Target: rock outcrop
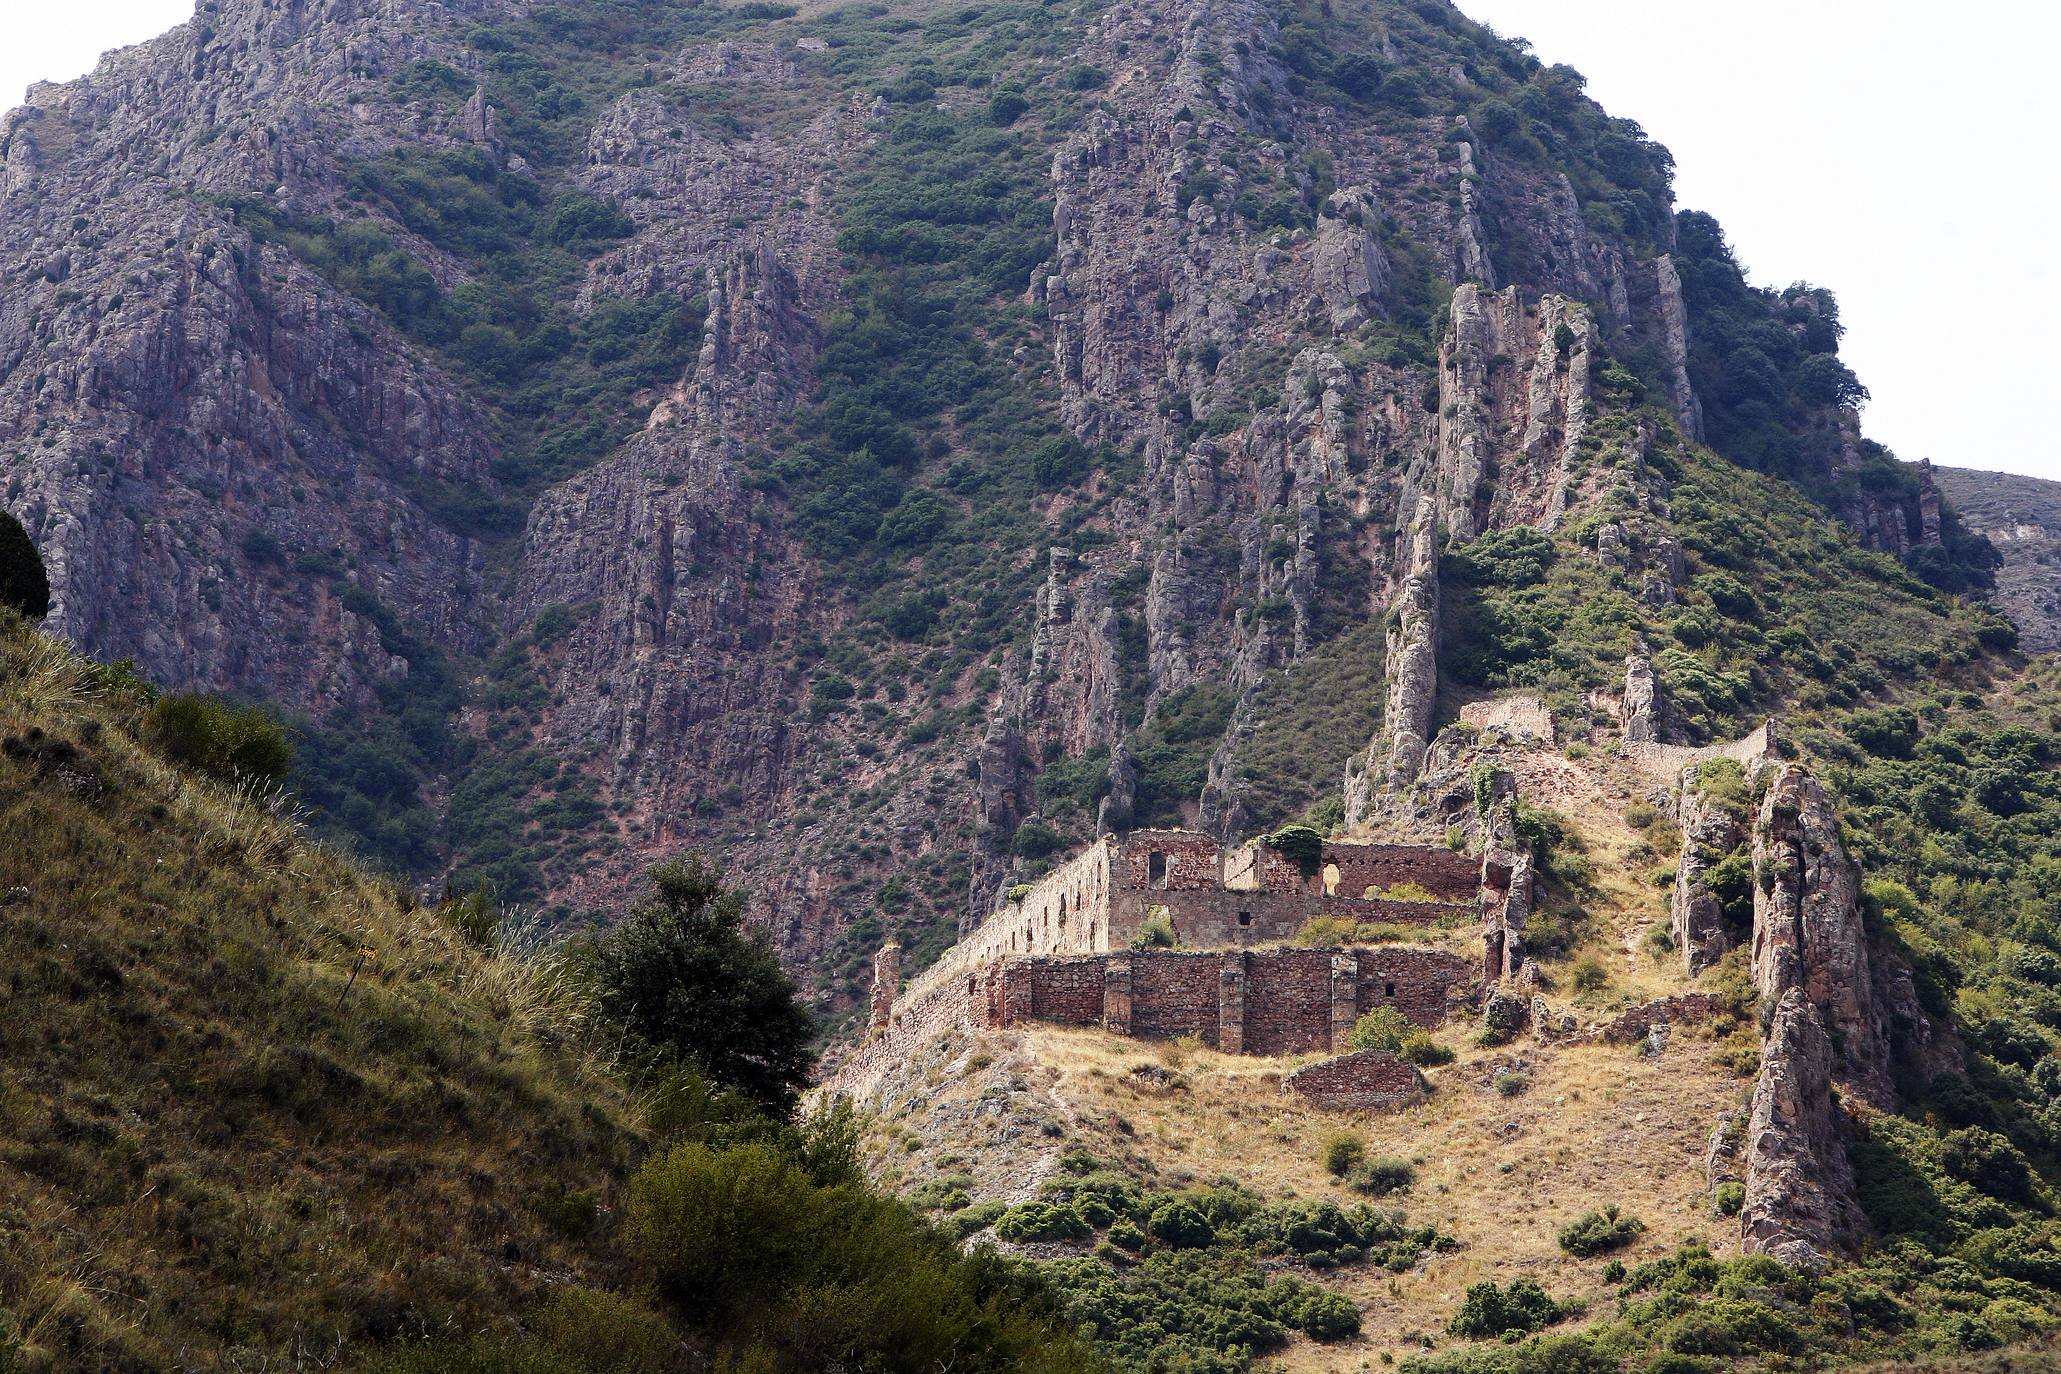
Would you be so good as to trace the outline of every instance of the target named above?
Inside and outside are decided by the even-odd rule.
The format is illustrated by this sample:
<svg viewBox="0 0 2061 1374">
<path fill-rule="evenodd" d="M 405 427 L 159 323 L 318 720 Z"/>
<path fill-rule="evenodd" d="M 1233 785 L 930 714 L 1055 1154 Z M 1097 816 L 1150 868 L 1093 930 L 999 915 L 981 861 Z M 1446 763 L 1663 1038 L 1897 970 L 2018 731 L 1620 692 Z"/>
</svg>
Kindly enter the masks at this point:
<svg viewBox="0 0 2061 1374">
<path fill-rule="evenodd" d="M 1859 868 L 1845 850 L 1832 797 L 1821 782 L 1799 764 L 1773 764 L 1752 836 L 1756 879 L 1752 971 L 1763 1005 L 1771 1008 L 1745 1155 L 1746 1207 L 1741 1215 L 1744 1244 L 1792 1263 L 1811 1263 L 1849 1247 L 1862 1227 L 1846 1147 L 1849 1113 L 1893 1108 L 1892 1047 L 1921 1063 L 1934 1036 L 1891 955 L 1870 942 L 1861 909 Z"/>
<path fill-rule="evenodd" d="M 1743 822 L 1726 804 L 1720 803 L 1696 783 L 1698 764 L 1684 770 L 1677 796 L 1677 812 L 1682 841 L 1670 903 L 1670 930 L 1686 971 L 1692 978 L 1717 962 L 1736 944 L 1736 937 L 1726 922 L 1722 904 L 1709 885 L 1710 868 L 1743 848 L 1748 840 Z"/>
<path fill-rule="evenodd" d="M 1779 998 L 1768 1030 L 1745 1143 L 1745 1202 L 1740 1214 L 1742 1240 L 1747 1250 L 1765 1253 L 1791 1266 L 1814 1268 L 1857 1237 L 1863 1223 L 1853 1199 L 1854 1181 L 1845 1146 L 1847 1125 L 1833 1095 L 1833 1048 L 1821 1014 L 1801 987 L 1792 987 Z"/>
</svg>

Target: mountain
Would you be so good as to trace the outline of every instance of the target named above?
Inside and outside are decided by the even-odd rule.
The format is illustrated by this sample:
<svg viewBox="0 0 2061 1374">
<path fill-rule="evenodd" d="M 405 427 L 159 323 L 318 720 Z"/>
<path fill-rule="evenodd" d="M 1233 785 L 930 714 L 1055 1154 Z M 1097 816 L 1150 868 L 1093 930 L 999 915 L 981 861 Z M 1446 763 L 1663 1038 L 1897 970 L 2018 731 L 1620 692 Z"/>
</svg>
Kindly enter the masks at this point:
<svg viewBox="0 0 2061 1374">
<path fill-rule="evenodd" d="M 2019 626 L 2026 649 L 2047 653 L 2061 647 L 2061 575 L 2056 572 L 2055 532 L 2061 529 L 2061 485 L 2042 479 L 1968 469 L 1939 469 L 1936 474 L 1941 491 L 1951 500 L 1970 529 L 1988 539 L 2002 557 L 1996 575 L 1996 601 Z"/>
<path fill-rule="evenodd" d="M 1 1358 L 113 1350 L 139 1370 L 214 1356 L 397 1368 L 642 1368 L 581 1335 L 626 1322 L 691 1369 L 944 1368 L 977 1332 L 981 1367 L 1080 1367 L 1165 1371 L 1405 1361 L 1414 1374 L 1555 1374 L 2047 1359 L 2060 1321 L 2061 684 L 2024 557 L 2045 505 L 1994 480 L 1905 464 L 1863 436 L 1830 291 L 1750 286 L 1711 215 L 1674 205 L 1669 154 L 1535 57 L 1440 0 L 1133 0 L 819 7 L 642 0 L 205 0 L 193 20 L 0 122 L 0 498 L 43 552 L 57 632 L 103 667 L 7 629 L 16 993 L 0 1141 L 30 1203 L 3 1224 Z M 451 932 L 510 903 L 542 932 L 617 919 L 654 859 L 712 853 L 808 991 L 832 1050 L 818 1096 L 867 1115 L 712 1122 L 707 1085 L 612 1060 L 534 966 Z M 314 827 L 393 875 L 377 880 L 264 807 L 166 769 L 143 681 L 254 701 L 291 721 Z M 239 1232 L 198 1240 L 226 1179 L 249 1179 Z M 258 1305 L 248 1254 L 301 1283 Z M 860 1186 L 856 1157 L 940 1230 Z M 366 1229 L 289 1224 L 377 1207 Z"/>
<path fill-rule="evenodd" d="M 216 0 L 187 24 L 67 86 L 40 86 L 0 131 L 0 467 L 53 576 L 59 632 L 167 683 L 259 697 L 307 721 L 305 793 L 336 832 L 412 878 L 487 876 L 505 897 L 569 915 L 608 906 L 647 859 L 693 846 L 729 855 L 792 959 L 844 1005 L 884 927 L 931 954 L 1051 850 L 1091 835 L 1103 803 L 1142 822 L 1188 818 L 1225 837 L 1342 801 L 1344 758 L 1376 733 L 1383 616 L 1422 559 L 1408 531 L 1423 490 L 1445 491 L 1456 537 L 1578 517 L 1613 490 L 1597 456 L 1655 442 L 1591 426 L 1587 407 L 1654 402 L 1733 460 L 1793 481 L 1879 548 L 1954 586 L 1974 553 L 1922 482 L 1858 436 L 1829 293 L 1749 289 L 1708 216 L 1674 214 L 1666 152 L 1585 98 L 1577 72 L 1546 66 L 1440 3 L 785 8 L 613 0 L 577 4 Z M 1718 710 L 1743 725 L 1765 691 Z"/>
</svg>

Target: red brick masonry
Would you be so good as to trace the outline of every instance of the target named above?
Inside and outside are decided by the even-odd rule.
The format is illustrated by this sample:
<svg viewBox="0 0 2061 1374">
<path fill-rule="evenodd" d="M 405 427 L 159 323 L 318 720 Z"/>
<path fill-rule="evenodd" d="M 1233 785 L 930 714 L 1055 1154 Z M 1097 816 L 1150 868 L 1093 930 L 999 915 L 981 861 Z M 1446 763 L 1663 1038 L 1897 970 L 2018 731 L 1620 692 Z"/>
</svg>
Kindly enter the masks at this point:
<svg viewBox="0 0 2061 1374">
<path fill-rule="evenodd" d="M 1156 1040 L 1193 1035 L 1207 1045 L 1233 1054 L 1280 1055 L 1342 1049 L 1359 1017 L 1379 1006 L 1393 1006 L 1417 1026 L 1441 1025 L 1450 997 L 1471 988 L 1472 962 L 1444 951 L 1393 947 L 1355 949 L 1283 949 L 1198 952 L 1142 951 L 1101 955 L 1023 957 L 999 963 L 1000 999 L 972 1010 L 986 1024 L 1042 1023 L 1100 1027 L 1112 1033 Z"/>
<path fill-rule="evenodd" d="M 1413 1065 L 1386 1051 L 1365 1050 L 1306 1066 L 1288 1077 L 1285 1086 L 1321 1108 L 1344 1111 L 1394 1110 L 1424 1101 L 1427 1091 L 1423 1077 Z"/>
</svg>

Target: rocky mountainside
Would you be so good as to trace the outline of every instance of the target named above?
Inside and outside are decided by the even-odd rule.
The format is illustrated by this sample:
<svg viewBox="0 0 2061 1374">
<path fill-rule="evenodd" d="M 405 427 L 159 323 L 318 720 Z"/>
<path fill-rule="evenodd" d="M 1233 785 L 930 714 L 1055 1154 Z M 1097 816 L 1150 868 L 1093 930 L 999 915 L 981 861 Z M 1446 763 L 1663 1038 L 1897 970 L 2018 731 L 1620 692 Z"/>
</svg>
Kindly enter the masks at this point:
<svg viewBox="0 0 2061 1374">
<path fill-rule="evenodd" d="M 1380 789 L 1412 780 L 1437 726 L 1482 687 L 1537 682 L 1570 720 L 1616 694 L 1642 639 L 1729 613 L 1680 524 L 1685 507 L 1759 500 L 1696 441 L 1835 510 L 1863 543 L 1956 590 L 1984 560 L 1928 485 L 1859 437 L 1830 294 L 1749 289 L 1708 216 L 1674 213 L 1667 153 L 1586 99 L 1580 81 L 1431 0 L 858 7 L 498 0 L 207 0 L 191 22 L 66 87 L 42 87 L 0 127 L 0 454 L 5 496 L 47 554 L 63 634 L 169 682 L 262 697 L 309 722 L 307 792 L 332 825 L 413 876 L 489 877 L 505 897 L 573 912 L 609 906 L 644 860 L 692 846 L 725 853 L 790 952 L 842 1004 L 886 928 L 926 956 L 1052 852 L 1107 825 L 1190 819 L 1226 837 L 1304 814 L 1368 816 Z M 1577 654 L 1487 593 L 1520 526 L 1593 566 L 1611 611 Z M 1693 638 L 1650 659 L 1662 733 L 1692 739 L 1741 727 L 1787 689 L 1767 674 L 1714 686 Z M 1906 597 L 1925 588 L 1868 563 Z"/>
<path fill-rule="evenodd" d="M 1967 469 L 1941 468 L 1935 473 L 1941 490 L 1956 507 L 1971 530 L 1987 538 L 2002 558 L 1996 573 L 1996 601 L 2018 625 L 2026 648 L 2043 652 L 2061 648 L 2061 550 L 2055 542 L 2061 535 L 2061 483 L 2036 478 Z"/>
</svg>

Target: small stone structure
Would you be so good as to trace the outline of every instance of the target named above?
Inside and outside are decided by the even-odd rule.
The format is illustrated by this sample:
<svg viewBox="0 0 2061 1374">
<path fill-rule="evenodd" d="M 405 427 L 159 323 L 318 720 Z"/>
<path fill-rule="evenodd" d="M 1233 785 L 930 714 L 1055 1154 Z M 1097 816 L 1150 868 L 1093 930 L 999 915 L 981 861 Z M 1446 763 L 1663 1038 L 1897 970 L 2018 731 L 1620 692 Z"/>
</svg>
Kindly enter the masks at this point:
<svg viewBox="0 0 2061 1374">
<path fill-rule="evenodd" d="M 1321 1108 L 1338 1111 L 1393 1111 L 1425 1101 L 1428 1087 L 1416 1066 L 1387 1051 L 1365 1050 L 1310 1064 L 1288 1076 L 1283 1086 Z"/>
</svg>

